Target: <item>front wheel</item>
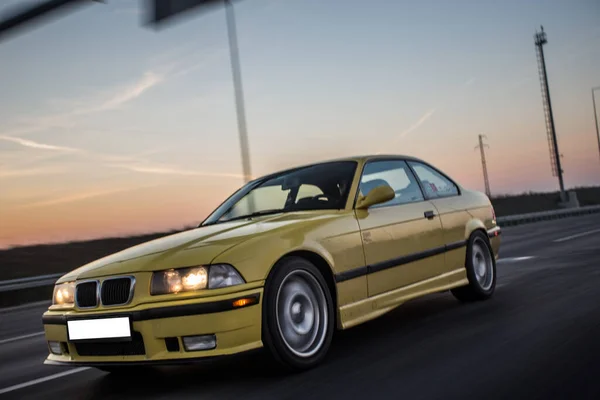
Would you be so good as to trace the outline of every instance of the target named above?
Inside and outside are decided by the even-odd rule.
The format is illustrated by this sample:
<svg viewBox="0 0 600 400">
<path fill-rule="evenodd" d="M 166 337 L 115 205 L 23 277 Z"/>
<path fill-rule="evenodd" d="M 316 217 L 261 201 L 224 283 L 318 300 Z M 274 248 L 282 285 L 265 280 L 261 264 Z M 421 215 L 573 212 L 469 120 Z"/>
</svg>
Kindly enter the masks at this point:
<svg viewBox="0 0 600 400">
<path fill-rule="evenodd" d="M 331 343 L 334 329 L 334 308 L 331 294 L 321 272 L 311 263 L 305 259 L 297 257 L 290 257 L 281 261 L 269 278 L 265 290 L 265 301 L 263 307 L 263 340 L 267 349 L 275 359 L 285 366 L 295 370 L 304 370 L 314 367 L 324 359 Z"/>
<path fill-rule="evenodd" d="M 496 265 L 494 256 L 487 236 L 480 231 L 476 231 L 470 236 L 467 246 L 466 266 L 468 281 L 468 285 L 450 290 L 458 300 L 468 302 L 485 300 L 489 298 L 493 295 L 496 284 Z"/>
</svg>

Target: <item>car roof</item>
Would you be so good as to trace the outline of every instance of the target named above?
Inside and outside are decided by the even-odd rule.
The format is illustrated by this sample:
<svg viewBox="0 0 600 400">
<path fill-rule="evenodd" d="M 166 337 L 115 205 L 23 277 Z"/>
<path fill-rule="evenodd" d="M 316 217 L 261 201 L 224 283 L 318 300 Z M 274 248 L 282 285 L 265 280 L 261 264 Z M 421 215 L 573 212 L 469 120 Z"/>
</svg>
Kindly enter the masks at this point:
<svg viewBox="0 0 600 400">
<path fill-rule="evenodd" d="M 364 161 L 382 159 L 406 159 L 418 161 L 422 161 L 415 157 L 406 155 L 398 154 L 368 154 L 366 155 L 360 155 L 351 157 L 341 158 L 336 159 L 327 161 L 322 161 L 324 162 L 341 161 Z M 317 162 L 316 164 L 322 162 Z"/>
<path fill-rule="evenodd" d="M 365 155 L 361 155 L 346 157 L 317 161 L 310 163 L 286 169 L 286 170 L 300 168 L 315 165 L 334 162 L 352 161 L 361 162 L 365 162 L 370 160 L 397 159 L 403 159 L 417 161 L 423 161 L 418 158 L 412 156 L 397 154 L 367 154 Z"/>
<path fill-rule="evenodd" d="M 373 160 L 396 159 L 400 159 L 416 161 L 424 161 L 416 157 L 398 154 L 363 154 L 365 155 L 360 155 L 331 159 L 327 159 L 305 164 L 294 166 L 276 171 L 260 176 L 254 178 L 252 181 L 261 180 L 270 176 L 277 175 L 297 169 L 323 164 L 335 162 L 342 162 L 346 161 L 363 162 Z"/>
</svg>

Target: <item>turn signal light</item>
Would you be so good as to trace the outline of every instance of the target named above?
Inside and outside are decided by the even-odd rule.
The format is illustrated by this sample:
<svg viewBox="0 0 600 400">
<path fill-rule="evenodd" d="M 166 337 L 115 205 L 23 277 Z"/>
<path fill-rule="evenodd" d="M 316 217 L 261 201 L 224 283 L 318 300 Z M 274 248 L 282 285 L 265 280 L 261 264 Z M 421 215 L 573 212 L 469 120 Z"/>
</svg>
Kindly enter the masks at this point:
<svg viewBox="0 0 600 400">
<path fill-rule="evenodd" d="M 256 303 L 256 298 L 241 298 L 243 299 L 239 299 L 233 302 L 233 307 L 237 308 L 246 306 L 251 305 Z"/>
</svg>

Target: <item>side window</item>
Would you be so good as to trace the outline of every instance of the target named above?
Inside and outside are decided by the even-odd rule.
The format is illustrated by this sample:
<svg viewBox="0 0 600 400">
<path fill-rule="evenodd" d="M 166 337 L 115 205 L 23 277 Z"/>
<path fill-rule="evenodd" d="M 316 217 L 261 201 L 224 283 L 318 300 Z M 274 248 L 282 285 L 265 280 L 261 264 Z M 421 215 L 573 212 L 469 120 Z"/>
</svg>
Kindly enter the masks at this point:
<svg viewBox="0 0 600 400">
<path fill-rule="evenodd" d="M 387 160 L 385 161 L 376 161 L 367 163 L 364 168 L 359 188 L 362 195 L 366 195 L 371 190 L 379 185 L 386 184 L 392 187 L 396 195 L 394 199 L 376 206 L 377 207 L 403 204 L 425 200 L 415 177 L 405 161 L 397 160 Z"/>
<path fill-rule="evenodd" d="M 244 197 L 226 214 L 221 219 L 225 220 L 257 211 L 261 211 L 273 209 L 282 209 L 285 205 L 290 190 L 282 190 L 280 185 L 275 186 L 268 186 L 260 187 L 250 192 Z M 253 209 L 249 208 L 252 203 Z"/>
<path fill-rule="evenodd" d="M 421 182 L 428 197 L 432 198 L 458 195 L 459 191 L 456 185 L 437 171 L 430 167 L 421 163 L 410 161 L 410 164 Z"/>
<path fill-rule="evenodd" d="M 296 204 L 300 200 L 304 198 L 311 198 L 318 195 L 322 195 L 323 191 L 318 187 L 314 185 L 308 184 L 302 184 L 299 188 L 296 197 Z"/>
</svg>

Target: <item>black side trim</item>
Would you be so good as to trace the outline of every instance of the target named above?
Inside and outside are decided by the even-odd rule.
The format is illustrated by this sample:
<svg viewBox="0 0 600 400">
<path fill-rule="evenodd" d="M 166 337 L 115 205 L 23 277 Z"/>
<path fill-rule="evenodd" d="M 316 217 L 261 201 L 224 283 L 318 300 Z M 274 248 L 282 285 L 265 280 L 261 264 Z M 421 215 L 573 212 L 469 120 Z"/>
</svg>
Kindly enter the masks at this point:
<svg viewBox="0 0 600 400">
<path fill-rule="evenodd" d="M 467 242 L 466 240 L 462 240 L 456 242 L 450 243 L 445 246 L 446 247 L 446 251 L 450 251 L 458 249 L 463 247 L 466 246 Z"/>
<path fill-rule="evenodd" d="M 430 257 L 444 253 L 446 250 L 446 246 L 442 246 L 434 248 L 422 252 L 414 253 L 404 256 L 388 260 L 374 264 L 368 266 L 369 272 L 370 273 L 378 272 L 383 270 L 392 268 L 413 262 Z"/>
<path fill-rule="evenodd" d="M 364 266 L 356 268 L 355 268 L 351 270 L 345 271 L 335 275 L 335 280 L 337 283 L 349 280 L 369 274 L 368 273 L 368 266 Z"/>
<path fill-rule="evenodd" d="M 137 312 L 134 316 L 134 321 L 141 321 L 157 319 L 179 317 L 183 316 L 216 313 L 247 307 L 253 305 L 259 304 L 260 300 L 260 294 L 254 294 L 233 299 L 209 303 L 202 303 L 179 306 L 175 306 L 149 309 Z M 256 301 L 246 306 L 236 307 L 232 306 L 235 301 L 246 298 L 255 300 Z"/>
<path fill-rule="evenodd" d="M 54 315 L 46 315 L 41 318 L 44 325 L 66 325 L 67 320 L 91 319 L 129 316 L 132 321 L 143 321 L 157 319 L 206 314 L 222 312 L 249 307 L 260 303 L 260 294 L 256 293 L 249 295 L 240 297 L 216 302 L 163 307 L 138 311 L 114 313 L 74 316 L 67 317 L 63 315 L 56 316 Z M 244 306 L 234 307 L 232 303 L 241 299 L 252 299 L 256 301 Z"/>
<path fill-rule="evenodd" d="M 400 257 L 387 260 L 374 264 L 356 268 L 336 274 L 335 279 L 338 283 L 388 269 L 397 267 L 423 259 L 461 248 L 466 246 L 467 240 L 462 240 L 438 247 Z"/>
</svg>

